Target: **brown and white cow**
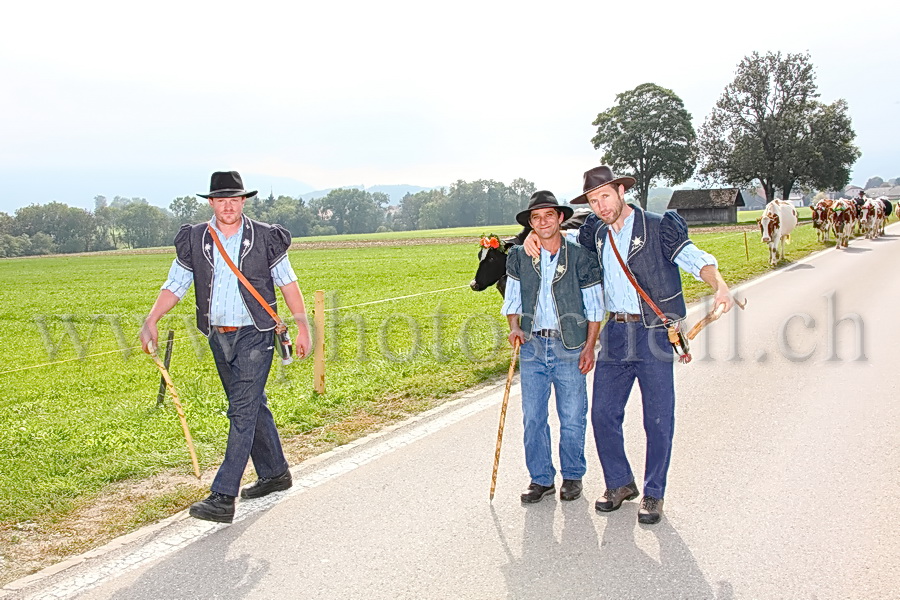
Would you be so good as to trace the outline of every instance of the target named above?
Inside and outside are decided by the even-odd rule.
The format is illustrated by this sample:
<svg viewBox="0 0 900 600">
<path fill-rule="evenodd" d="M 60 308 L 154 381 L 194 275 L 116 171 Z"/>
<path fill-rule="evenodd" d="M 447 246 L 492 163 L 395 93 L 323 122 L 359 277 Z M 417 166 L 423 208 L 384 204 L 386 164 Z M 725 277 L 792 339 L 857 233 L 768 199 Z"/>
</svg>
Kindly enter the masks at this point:
<svg viewBox="0 0 900 600">
<path fill-rule="evenodd" d="M 832 218 L 832 210 L 833 200 L 825 198 L 817 202 L 812 208 L 812 217 L 813 227 L 817 230 L 817 234 L 819 242 L 828 242 L 830 233 L 833 227 Z"/>
<path fill-rule="evenodd" d="M 859 212 L 860 232 L 865 234 L 866 239 L 874 239 L 883 233 L 883 228 L 885 216 L 885 211 L 883 203 L 877 199 L 867 199 L 860 209 Z"/>
<path fill-rule="evenodd" d="M 856 219 L 856 208 L 853 200 L 843 199 L 834 200 L 832 207 L 832 223 L 836 239 L 836 248 L 844 248 L 848 247 L 850 238 L 852 235 L 854 226 Z"/>
<path fill-rule="evenodd" d="M 795 207 L 788 201 L 776 199 L 768 203 L 758 221 L 762 237 L 761 241 L 768 244 L 770 252 L 770 264 L 775 267 L 778 261 L 780 248 L 780 257 L 784 259 L 784 243 L 790 243 L 790 235 L 798 222 L 798 216 Z"/>
</svg>

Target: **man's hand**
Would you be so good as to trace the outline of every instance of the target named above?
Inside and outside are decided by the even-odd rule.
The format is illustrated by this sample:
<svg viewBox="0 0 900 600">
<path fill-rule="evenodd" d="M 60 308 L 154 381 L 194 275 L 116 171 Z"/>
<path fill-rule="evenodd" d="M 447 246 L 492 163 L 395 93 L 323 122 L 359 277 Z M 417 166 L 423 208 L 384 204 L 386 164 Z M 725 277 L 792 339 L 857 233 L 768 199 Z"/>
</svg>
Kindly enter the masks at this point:
<svg viewBox="0 0 900 600">
<path fill-rule="evenodd" d="M 579 362 L 579 369 L 582 374 L 587 374 L 594 368 L 596 359 L 595 354 L 595 348 L 586 344 L 580 353 Z"/>
<path fill-rule="evenodd" d="M 303 319 L 297 319 L 296 321 L 298 329 L 295 345 L 296 351 L 298 358 L 304 358 L 311 352 L 311 340 L 308 323 L 304 314 Z"/>
<path fill-rule="evenodd" d="M 541 245 L 538 237 L 532 230 L 526 238 L 523 244 L 524 251 L 530 258 L 540 258 Z"/>
<path fill-rule="evenodd" d="M 708 284 L 714 290 L 713 310 L 717 310 L 720 305 L 724 305 L 723 314 L 728 312 L 734 305 L 734 299 L 726 283 L 722 277 L 718 269 L 712 265 L 706 265 L 701 269 L 699 274 L 702 280 Z"/>
<path fill-rule="evenodd" d="M 525 338 L 524 331 L 520 327 L 516 326 L 517 327 L 512 328 L 508 337 L 508 340 L 511 346 L 515 346 L 516 340 L 517 338 L 519 341 L 520 346 L 525 343 Z"/>
<path fill-rule="evenodd" d="M 140 339 L 143 351 L 148 354 L 150 353 L 150 344 L 152 344 L 154 351 L 158 346 L 158 331 L 156 322 L 151 322 L 148 317 L 143 324 L 140 333 Z"/>
</svg>

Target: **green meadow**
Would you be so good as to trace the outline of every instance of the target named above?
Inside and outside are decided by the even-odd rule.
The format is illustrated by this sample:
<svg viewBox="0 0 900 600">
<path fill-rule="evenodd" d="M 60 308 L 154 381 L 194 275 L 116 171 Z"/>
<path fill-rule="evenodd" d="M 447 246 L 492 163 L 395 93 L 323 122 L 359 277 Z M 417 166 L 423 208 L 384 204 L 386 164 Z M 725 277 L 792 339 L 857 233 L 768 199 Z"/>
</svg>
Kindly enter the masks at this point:
<svg viewBox="0 0 900 600">
<path fill-rule="evenodd" d="M 190 462 L 177 418 L 169 400 L 157 408 L 158 370 L 138 348 L 137 331 L 170 267 L 173 254 L 109 255 L 1 260 L 0 270 L 0 434 L 5 449 L 0 455 L 0 525 L 65 517 L 115 481 L 144 478 L 170 469 L 189 475 Z M 292 251 L 291 260 L 311 310 L 314 290 L 326 291 L 326 394 L 313 393 L 311 358 L 283 367 L 276 360 L 266 389 L 276 421 L 285 436 L 321 430 L 362 415 L 380 415 L 401 401 L 404 412 L 419 410 L 446 396 L 505 372 L 509 359 L 505 321 L 499 314 L 501 298 L 494 288 L 478 294 L 467 288 L 477 265 L 478 244 L 426 244 Z M 171 373 L 180 394 L 203 469 L 215 467 L 224 448 L 227 431 L 226 403 L 205 338 L 193 327 L 193 297 L 191 292 L 159 327 L 176 331 Z M 753 230 L 748 235 L 749 261 L 742 232 L 702 233 L 693 236 L 699 246 L 717 255 L 726 280 L 735 284 L 768 271 L 768 252 Z M 797 228 L 786 259 L 793 260 L 821 247 L 811 226 Z M 685 276 L 687 297 L 693 300 L 706 293 L 705 285 Z M 517 227 L 496 227 L 454 235 L 515 232 Z"/>
</svg>

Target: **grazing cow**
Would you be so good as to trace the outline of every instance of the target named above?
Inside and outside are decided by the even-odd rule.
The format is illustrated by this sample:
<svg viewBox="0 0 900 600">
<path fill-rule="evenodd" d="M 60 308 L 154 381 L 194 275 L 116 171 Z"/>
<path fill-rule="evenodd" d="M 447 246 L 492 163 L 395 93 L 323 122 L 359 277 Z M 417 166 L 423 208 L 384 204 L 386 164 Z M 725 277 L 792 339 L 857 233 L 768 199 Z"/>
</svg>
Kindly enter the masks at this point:
<svg viewBox="0 0 900 600">
<path fill-rule="evenodd" d="M 481 247 L 478 252 L 479 263 L 474 278 L 470 283 L 470 288 L 475 291 L 482 291 L 495 284 L 501 296 L 505 296 L 507 277 L 506 270 L 507 252 L 514 245 L 521 245 L 532 229 L 527 226 L 516 236 L 502 240 L 493 235 L 482 237 L 480 243 Z M 576 209 L 572 217 L 562 223 L 561 230 L 577 230 L 592 212 L 590 209 Z"/>
<path fill-rule="evenodd" d="M 852 200 L 842 199 L 837 199 L 832 206 L 832 222 L 836 240 L 836 248 L 848 247 L 850 238 L 853 232 L 854 222 L 856 217 L 855 212 L 855 205 Z"/>
<path fill-rule="evenodd" d="M 780 255 L 783 260 L 785 243 L 790 243 L 790 234 L 797 225 L 798 217 L 795 207 L 788 201 L 776 199 L 768 203 L 758 221 L 762 237 L 761 241 L 768 244 L 770 252 L 770 264 L 773 266 L 777 265 L 780 245 Z"/>
<path fill-rule="evenodd" d="M 821 199 L 812 208 L 812 220 L 814 228 L 816 229 L 819 242 L 829 242 L 829 234 L 832 228 L 832 210 L 833 200 L 829 199 Z"/>
</svg>

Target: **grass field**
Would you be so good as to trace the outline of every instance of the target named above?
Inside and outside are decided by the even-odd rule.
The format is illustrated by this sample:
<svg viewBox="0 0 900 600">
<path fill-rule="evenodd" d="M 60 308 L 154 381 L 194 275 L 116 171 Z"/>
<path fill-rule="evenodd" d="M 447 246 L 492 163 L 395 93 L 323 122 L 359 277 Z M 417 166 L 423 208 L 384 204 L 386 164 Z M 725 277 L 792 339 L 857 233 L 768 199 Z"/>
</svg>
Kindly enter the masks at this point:
<svg viewBox="0 0 900 600">
<path fill-rule="evenodd" d="M 169 469 L 187 475 L 191 465 L 177 419 L 170 403 L 155 407 L 159 376 L 150 359 L 134 348 L 141 320 L 152 303 L 171 263 L 172 254 L 37 258 L 0 261 L 0 343 L 5 361 L 0 369 L 0 434 L 6 450 L 0 456 L 0 529 L 18 532 L 24 523 L 51 524 L 87 505 L 111 483 L 127 479 L 141 479 Z M 466 287 L 475 271 L 477 247 L 472 244 L 437 244 L 433 245 L 310 250 L 292 253 L 292 262 L 310 308 L 313 289 L 327 290 L 327 394 L 312 393 L 312 360 L 274 367 L 266 390 L 278 425 L 286 437 L 326 428 L 336 444 L 348 441 L 360 431 L 333 425 L 420 410 L 442 397 L 504 372 L 509 361 L 505 320 L 499 314 L 501 298 L 494 288 L 477 294 Z M 213 469 L 220 459 L 227 432 L 226 401 L 205 340 L 194 328 L 191 292 L 159 327 L 177 331 L 171 371 L 185 408 L 202 467 Z M 748 234 L 750 258 L 746 259 L 743 232 L 694 234 L 695 243 L 717 256 L 725 279 L 734 284 L 768 271 L 768 252 L 754 231 Z M 112 533 L 181 509 L 196 496 L 196 489 L 138 511 L 131 521 L 107 524 Z M 821 247 L 812 228 L 804 225 L 796 231 L 786 259 L 793 260 Z M 709 289 L 685 275 L 686 296 L 693 301 Z M 352 305 L 448 288 L 457 289 L 363 306 Z M 479 228 L 472 235 L 516 232 L 514 227 Z M 1 550 L 8 556 L 15 551 L 17 532 Z"/>
</svg>

